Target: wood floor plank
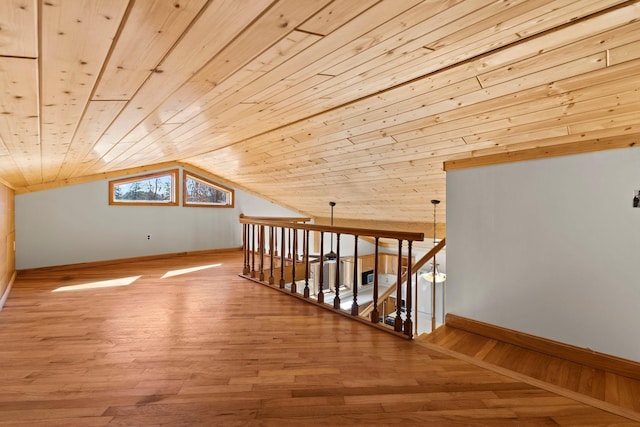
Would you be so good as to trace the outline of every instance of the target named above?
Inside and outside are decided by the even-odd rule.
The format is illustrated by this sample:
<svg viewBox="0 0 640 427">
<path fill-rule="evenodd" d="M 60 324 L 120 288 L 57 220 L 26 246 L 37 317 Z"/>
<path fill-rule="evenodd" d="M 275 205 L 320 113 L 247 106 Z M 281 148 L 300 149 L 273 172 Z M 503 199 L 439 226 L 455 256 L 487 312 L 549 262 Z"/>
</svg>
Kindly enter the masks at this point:
<svg viewBox="0 0 640 427">
<path fill-rule="evenodd" d="M 395 425 L 518 426 L 634 425 L 632 421 L 521 381 L 364 325 L 239 277 L 243 255 L 238 251 L 59 270 L 32 271 L 20 273 L 0 317 L 0 426 L 319 426 Z M 577 376 L 577 387 L 606 389 L 603 393 L 633 400 L 634 396 L 625 396 L 629 384 L 604 377 L 590 377 L 587 372 L 559 367 L 554 371 L 570 377 Z M 479 355 L 500 359 L 497 345 L 475 340 L 470 346 Z M 163 279 L 168 271 L 213 264 L 221 266 Z M 133 277 L 127 286 L 91 288 L 92 283 Z M 442 334 L 453 345 L 464 348 L 466 340 L 450 333 Z"/>
</svg>

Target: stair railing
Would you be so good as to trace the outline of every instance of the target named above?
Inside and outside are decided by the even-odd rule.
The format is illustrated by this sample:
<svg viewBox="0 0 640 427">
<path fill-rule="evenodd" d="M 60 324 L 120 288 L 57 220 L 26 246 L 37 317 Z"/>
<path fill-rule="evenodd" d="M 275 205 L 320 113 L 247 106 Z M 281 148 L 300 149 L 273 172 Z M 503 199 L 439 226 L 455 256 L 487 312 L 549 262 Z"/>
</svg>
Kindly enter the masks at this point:
<svg viewBox="0 0 640 427">
<path fill-rule="evenodd" d="M 396 295 L 393 331 L 413 339 L 412 298 L 413 292 L 412 271 L 417 271 L 410 261 L 403 264 L 407 260 L 412 260 L 412 250 L 413 242 L 425 240 L 423 233 L 310 224 L 308 218 L 279 218 L 251 217 L 240 215 L 240 222 L 243 226 L 243 245 L 244 263 L 241 276 L 289 293 L 305 300 L 362 321 L 361 306 L 358 299 L 365 291 L 364 286 L 358 287 L 362 272 L 358 268 L 358 238 L 369 237 L 374 241 L 374 259 L 371 303 L 367 322 L 386 329 L 380 314 L 380 295 L 386 295 L 389 290 L 380 291 L 379 277 L 381 272 L 379 247 L 380 239 L 395 239 L 398 243 L 396 277 L 392 292 Z M 334 233 L 337 238 L 334 259 L 332 247 L 330 258 L 324 252 L 325 233 Z M 353 256 L 341 256 L 341 239 L 345 236 L 353 236 Z M 312 231 L 314 244 L 319 242 L 319 254 L 311 254 L 309 250 Z M 342 270 L 349 268 L 350 262 L 350 277 L 346 277 Z M 402 252 L 406 242 L 406 257 Z M 325 302 L 326 297 L 333 298 Z M 297 286 L 303 284 L 302 290 Z M 259 261 L 256 267 L 255 258 Z M 276 287 L 276 276 L 279 280 Z"/>
<path fill-rule="evenodd" d="M 441 241 L 416 262 L 412 266 L 411 270 L 416 275 L 421 268 L 425 266 L 428 262 L 432 261 L 433 257 L 439 253 L 446 245 L 446 238 L 443 238 Z M 379 304 L 385 304 L 387 300 L 394 296 L 395 287 L 397 283 L 395 283 L 385 291 L 378 299 Z M 432 285 L 432 299 L 433 303 L 432 312 L 432 331 L 435 330 L 435 310 L 436 292 L 435 294 L 436 287 Z M 368 316 L 372 313 L 374 308 L 372 302 L 360 310 L 360 316 L 364 317 Z M 407 278 L 412 274 L 408 270 L 400 279 L 403 283 L 407 281 Z M 416 285 L 418 279 L 416 276 Z"/>
</svg>

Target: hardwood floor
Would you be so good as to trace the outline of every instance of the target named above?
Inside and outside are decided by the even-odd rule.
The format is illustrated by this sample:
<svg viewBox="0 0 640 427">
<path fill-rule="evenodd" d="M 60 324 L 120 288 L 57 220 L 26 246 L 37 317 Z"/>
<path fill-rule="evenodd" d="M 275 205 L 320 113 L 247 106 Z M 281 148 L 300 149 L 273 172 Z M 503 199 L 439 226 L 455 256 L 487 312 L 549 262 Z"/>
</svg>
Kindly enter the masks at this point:
<svg viewBox="0 0 640 427">
<path fill-rule="evenodd" d="M 377 425 L 418 426 L 634 426 L 638 423 L 405 340 L 238 277 L 242 267 L 242 253 L 233 252 L 64 270 L 33 271 L 20 274 L 0 316 L 0 426 L 366 426 Z M 192 268 L 192 272 L 175 271 Z"/>
<path fill-rule="evenodd" d="M 493 339 L 448 326 L 443 326 L 430 336 L 420 337 L 420 340 L 492 365 L 525 375 L 529 377 L 574 393 L 631 411 L 635 412 L 636 419 L 640 420 L 640 380 L 594 368 Z"/>
</svg>

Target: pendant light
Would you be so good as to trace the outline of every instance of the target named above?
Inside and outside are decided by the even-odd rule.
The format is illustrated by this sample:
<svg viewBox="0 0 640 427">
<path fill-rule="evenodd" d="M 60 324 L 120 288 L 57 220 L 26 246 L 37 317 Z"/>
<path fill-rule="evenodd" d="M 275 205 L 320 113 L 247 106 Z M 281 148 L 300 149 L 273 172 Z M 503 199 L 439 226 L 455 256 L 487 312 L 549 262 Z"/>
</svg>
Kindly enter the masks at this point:
<svg viewBox="0 0 640 427">
<path fill-rule="evenodd" d="M 421 277 L 429 282 L 436 283 L 443 283 L 446 279 L 446 274 L 439 272 L 437 267 L 438 265 L 436 261 L 436 255 L 434 254 L 430 269 L 425 273 L 421 274 Z M 433 238 L 433 242 L 434 248 L 437 244 L 436 235 L 436 208 L 440 201 L 435 199 L 430 201 L 432 202 L 434 211 L 433 216 Z"/>
<path fill-rule="evenodd" d="M 331 240 L 330 244 L 331 250 L 326 256 L 325 254 L 325 260 L 335 260 L 337 257 L 336 253 L 333 250 L 333 231 L 331 234 Z M 333 209 L 336 204 L 335 202 L 331 201 L 329 203 L 331 211 L 330 222 L 330 224 L 333 228 Z"/>
</svg>

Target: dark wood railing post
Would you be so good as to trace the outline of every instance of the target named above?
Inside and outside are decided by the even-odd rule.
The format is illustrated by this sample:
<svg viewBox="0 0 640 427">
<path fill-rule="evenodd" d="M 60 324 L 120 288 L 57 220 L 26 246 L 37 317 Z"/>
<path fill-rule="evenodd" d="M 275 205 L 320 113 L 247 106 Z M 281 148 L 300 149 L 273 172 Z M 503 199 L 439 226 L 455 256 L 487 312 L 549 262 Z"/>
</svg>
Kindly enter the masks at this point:
<svg viewBox="0 0 640 427">
<path fill-rule="evenodd" d="M 269 269 L 270 273 L 269 282 L 270 285 L 273 285 L 275 280 L 274 275 L 274 226 L 270 226 L 269 229 L 270 261 L 270 265 Z"/>
<path fill-rule="evenodd" d="M 319 261 L 318 286 L 317 299 L 318 303 L 324 303 L 323 283 L 324 279 L 324 233 L 322 230 L 320 233 L 320 257 Z"/>
<path fill-rule="evenodd" d="M 413 335 L 412 308 L 412 298 L 413 294 L 412 281 L 412 241 L 408 240 L 408 252 L 407 271 L 406 275 L 407 279 L 406 298 L 406 318 L 404 324 L 404 333 L 411 339 Z"/>
<path fill-rule="evenodd" d="M 284 258 L 285 250 L 285 234 L 286 230 L 284 226 L 284 224 L 281 228 L 281 234 L 280 263 L 281 263 L 280 268 L 280 273 L 279 287 L 284 289 L 285 285 L 285 277 L 284 279 L 285 271 L 285 256 Z"/>
<path fill-rule="evenodd" d="M 259 235 L 259 249 L 258 247 L 259 253 L 259 280 L 263 282 L 265 277 L 264 274 L 264 265 L 265 243 L 265 226 L 260 224 Z"/>
<path fill-rule="evenodd" d="M 340 290 L 341 281 L 340 266 L 340 238 L 341 234 L 337 232 L 336 237 L 336 255 L 335 264 L 336 262 L 335 271 L 335 280 L 334 285 L 335 295 L 333 305 L 335 309 L 340 309 L 340 294 L 339 296 Z"/>
<path fill-rule="evenodd" d="M 354 245 L 353 266 L 353 282 L 352 286 L 353 296 L 353 300 L 351 310 L 351 314 L 356 317 L 359 313 L 359 309 L 357 300 L 358 292 L 358 235 L 354 236 L 355 241 Z"/>
<path fill-rule="evenodd" d="M 291 244 L 292 246 L 291 237 L 292 229 L 290 228 L 288 228 L 287 236 L 288 242 L 288 250 L 287 257 L 289 260 L 292 256 L 291 251 Z"/>
<path fill-rule="evenodd" d="M 249 273 L 249 256 L 248 235 L 248 229 L 249 225 L 247 224 L 243 224 L 243 274 L 246 275 Z"/>
<path fill-rule="evenodd" d="M 298 241 L 297 243 L 298 230 L 295 228 L 293 228 L 293 246 L 292 255 L 293 253 L 292 260 L 292 275 L 291 290 L 290 288 L 291 293 L 297 293 L 296 272 L 296 268 L 298 253 Z"/>
<path fill-rule="evenodd" d="M 379 282 L 378 278 L 379 274 L 379 237 L 375 237 L 374 267 L 373 300 L 373 309 L 371 313 L 371 323 L 380 323 L 380 315 L 378 309 L 378 290 Z"/>
<path fill-rule="evenodd" d="M 256 273 L 255 266 L 255 224 L 252 224 L 251 229 L 251 277 L 255 279 L 255 271 Z"/>
<path fill-rule="evenodd" d="M 397 270 L 396 293 L 396 316 L 394 320 L 394 330 L 397 332 L 401 332 L 402 330 L 403 323 L 401 315 L 402 311 L 402 240 L 398 238 L 398 257 Z"/>
<path fill-rule="evenodd" d="M 305 278 L 304 297 L 308 299 L 310 295 L 309 284 L 310 267 L 309 254 L 309 236 L 310 230 L 304 230 L 304 243 L 305 249 L 304 247 L 305 274 Z"/>
</svg>

